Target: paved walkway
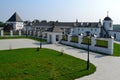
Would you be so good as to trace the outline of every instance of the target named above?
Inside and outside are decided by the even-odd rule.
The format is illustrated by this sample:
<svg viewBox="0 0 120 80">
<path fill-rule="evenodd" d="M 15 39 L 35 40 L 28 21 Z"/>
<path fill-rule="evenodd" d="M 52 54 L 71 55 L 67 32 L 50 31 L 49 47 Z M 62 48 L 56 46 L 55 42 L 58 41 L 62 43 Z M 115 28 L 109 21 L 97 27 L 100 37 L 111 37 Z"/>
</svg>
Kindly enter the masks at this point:
<svg viewBox="0 0 120 80">
<path fill-rule="evenodd" d="M 76 79 L 77 80 L 120 80 L 120 57 L 105 56 L 100 54 L 95 54 L 97 53 L 90 52 L 90 62 L 94 64 L 97 68 L 96 72 L 93 74 L 88 76 L 82 77 L 84 78 Z M 18 48 L 33 47 L 37 47 L 39 46 L 39 42 L 37 42 L 32 40 L 24 39 L 14 40 L 10 39 L 12 40 L 0 40 L 0 49 L 9 49 L 11 46 L 14 50 L 14 48 Z M 65 49 L 64 50 L 65 53 L 76 57 L 79 58 L 86 60 L 87 56 L 86 52 L 87 53 L 85 50 L 83 50 L 74 48 L 62 45 L 58 44 L 60 45 L 50 44 L 46 44 L 48 45 L 43 45 L 44 48 L 48 48 L 53 49 L 59 51 L 61 51 L 61 49 Z"/>
</svg>

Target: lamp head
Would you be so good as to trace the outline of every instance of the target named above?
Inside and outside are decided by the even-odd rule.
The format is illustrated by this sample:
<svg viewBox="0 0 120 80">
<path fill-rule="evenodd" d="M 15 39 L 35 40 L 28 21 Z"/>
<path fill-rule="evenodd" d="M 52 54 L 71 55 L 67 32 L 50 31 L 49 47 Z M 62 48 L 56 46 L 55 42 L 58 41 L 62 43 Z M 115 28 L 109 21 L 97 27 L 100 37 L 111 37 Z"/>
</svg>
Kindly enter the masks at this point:
<svg viewBox="0 0 120 80">
<path fill-rule="evenodd" d="M 88 31 L 86 32 L 87 36 L 90 36 L 90 32 Z"/>
</svg>

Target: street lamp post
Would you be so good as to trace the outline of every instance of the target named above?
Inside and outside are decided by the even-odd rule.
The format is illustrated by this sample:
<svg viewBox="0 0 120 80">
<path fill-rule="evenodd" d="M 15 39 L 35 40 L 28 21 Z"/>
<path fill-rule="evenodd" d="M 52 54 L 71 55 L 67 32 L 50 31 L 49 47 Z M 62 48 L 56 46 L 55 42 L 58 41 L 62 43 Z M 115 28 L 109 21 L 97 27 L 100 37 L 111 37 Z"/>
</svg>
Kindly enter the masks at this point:
<svg viewBox="0 0 120 80">
<path fill-rule="evenodd" d="M 27 35 L 27 30 L 28 30 L 26 26 L 26 38 L 28 34 Z"/>
<path fill-rule="evenodd" d="M 42 42 L 40 41 L 40 48 L 42 48 Z M 41 37 L 42 38 L 42 36 Z M 40 40 L 42 40 L 40 39 Z"/>
<path fill-rule="evenodd" d="M 89 47 L 90 41 L 89 43 L 90 37 L 90 32 L 86 32 L 87 34 L 88 47 L 88 51 L 87 60 L 87 70 L 90 70 L 90 66 L 89 53 Z"/>
<path fill-rule="evenodd" d="M 42 39 L 42 29 L 40 27 L 40 35 L 41 33 L 40 37 L 41 35 L 40 42 L 40 48 L 42 48 L 42 41 L 41 43 Z"/>
</svg>

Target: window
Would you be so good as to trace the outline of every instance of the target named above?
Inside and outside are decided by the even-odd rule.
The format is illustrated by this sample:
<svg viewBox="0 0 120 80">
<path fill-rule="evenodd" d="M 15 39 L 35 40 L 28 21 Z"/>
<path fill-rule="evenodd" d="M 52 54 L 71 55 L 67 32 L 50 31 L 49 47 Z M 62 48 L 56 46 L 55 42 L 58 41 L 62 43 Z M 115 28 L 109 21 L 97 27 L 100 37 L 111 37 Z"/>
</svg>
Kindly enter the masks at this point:
<svg viewBox="0 0 120 80">
<path fill-rule="evenodd" d="M 103 24 L 104 28 L 105 26 L 105 21 Z"/>
<path fill-rule="evenodd" d="M 114 38 L 116 39 L 116 34 L 114 34 Z"/>
<path fill-rule="evenodd" d="M 93 31 L 93 29 L 90 30 Z"/>
<path fill-rule="evenodd" d="M 94 30 L 97 31 L 97 29 Z"/>
<path fill-rule="evenodd" d="M 84 31 L 84 29 L 81 30 Z"/>
<path fill-rule="evenodd" d="M 112 24 L 110 22 L 109 26 L 112 27 Z"/>
</svg>

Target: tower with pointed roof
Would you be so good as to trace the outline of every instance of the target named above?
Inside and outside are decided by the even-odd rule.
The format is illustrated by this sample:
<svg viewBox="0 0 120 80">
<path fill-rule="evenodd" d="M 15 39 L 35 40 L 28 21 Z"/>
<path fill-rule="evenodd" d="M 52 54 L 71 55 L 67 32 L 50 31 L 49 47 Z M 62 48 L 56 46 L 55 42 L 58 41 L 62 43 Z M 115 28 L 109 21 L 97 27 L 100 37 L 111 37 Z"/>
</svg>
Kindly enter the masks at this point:
<svg viewBox="0 0 120 80">
<path fill-rule="evenodd" d="M 19 30 L 23 29 L 24 26 L 23 21 L 17 13 L 15 12 L 7 21 L 6 23 L 12 25 L 14 31 L 15 30 Z"/>
</svg>

